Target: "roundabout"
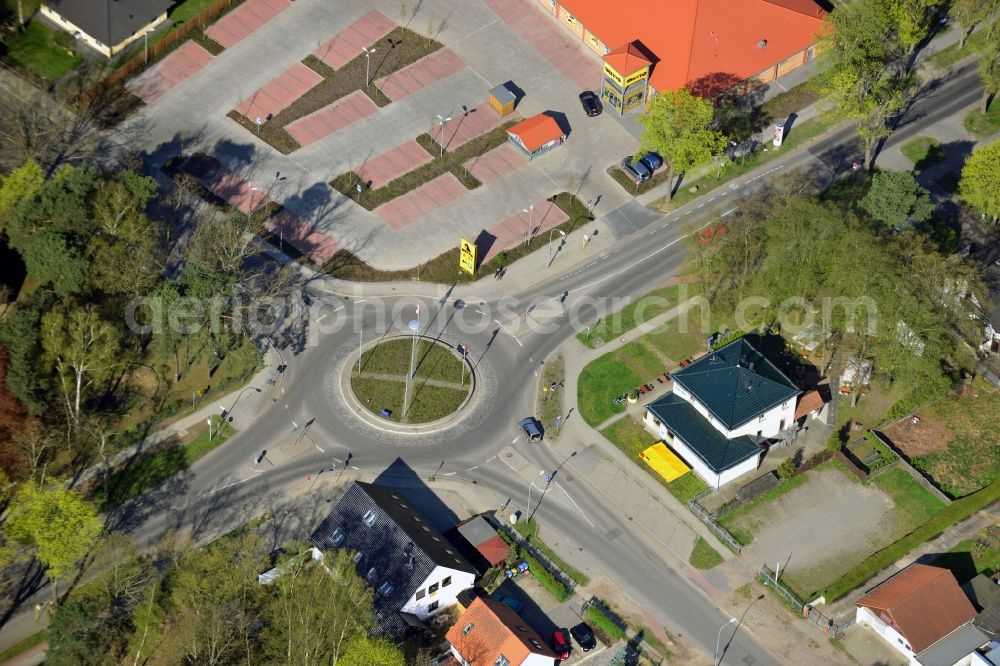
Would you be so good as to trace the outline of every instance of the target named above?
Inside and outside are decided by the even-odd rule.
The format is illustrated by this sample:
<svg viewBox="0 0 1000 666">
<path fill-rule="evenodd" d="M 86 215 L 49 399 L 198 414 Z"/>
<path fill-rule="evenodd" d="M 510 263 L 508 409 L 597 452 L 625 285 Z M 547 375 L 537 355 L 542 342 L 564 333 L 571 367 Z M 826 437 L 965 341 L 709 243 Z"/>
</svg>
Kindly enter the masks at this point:
<svg viewBox="0 0 1000 666">
<path fill-rule="evenodd" d="M 391 423 L 416 425 L 434 423 L 450 417 L 466 405 L 474 389 L 474 375 L 471 365 L 465 361 L 455 348 L 442 342 L 420 336 L 398 336 L 378 341 L 357 355 L 350 369 L 350 389 L 357 402 L 374 415 Z"/>
</svg>

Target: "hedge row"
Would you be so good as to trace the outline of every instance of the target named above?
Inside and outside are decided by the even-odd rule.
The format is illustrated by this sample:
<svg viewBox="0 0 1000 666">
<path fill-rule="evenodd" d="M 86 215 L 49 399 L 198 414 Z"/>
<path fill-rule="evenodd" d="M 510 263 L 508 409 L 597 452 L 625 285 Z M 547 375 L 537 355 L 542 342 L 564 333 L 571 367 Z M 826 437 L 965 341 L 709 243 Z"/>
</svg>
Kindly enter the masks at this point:
<svg viewBox="0 0 1000 666">
<path fill-rule="evenodd" d="M 610 617 L 598 606 L 591 604 L 587 608 L 585 613 L 586 617 L 595 627 L 601 633 L 612 643 L 625 638 L 626 632 L 614 619 Z"/>
<path fill-rule="evenodd" d="M 516 541 L 507 534 L 506 530 L 502 529 L 497 532 L 514 549 L 517 559 L 522 559 L 527 563 L 532 576 L 560 602 L 569 599 L 572 594 L 572 590 L 564 584 L 538 560 L 528 552 Z"/>
<path fill-rule="evenodd" d="M 912 532 L 873 554 L 855 566 L 824 590 L 823 595 L 828 603 L 835 601 L 871 578 L 891 564 L 904 556 L 917 546 L 933 538 L 946 529 L 974 514 L 983 508 L 1000 499 L 1000 481 L 996 481 L 990 485 L 966 497 L 954 501 Z"/>
</svg>

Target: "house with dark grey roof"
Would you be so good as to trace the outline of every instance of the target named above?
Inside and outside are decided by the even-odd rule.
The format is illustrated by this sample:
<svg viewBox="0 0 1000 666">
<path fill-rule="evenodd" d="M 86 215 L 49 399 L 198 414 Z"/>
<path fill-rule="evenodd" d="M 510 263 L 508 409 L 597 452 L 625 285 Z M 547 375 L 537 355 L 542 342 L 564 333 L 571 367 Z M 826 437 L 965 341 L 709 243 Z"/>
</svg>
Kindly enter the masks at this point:
<svg viewBox="0 0 1000 666">
<path fill-rule="evenodd" d="M 65 31 L 73 35 L 97 51 L 108 57 L 115 55 L 156 27 L 167 19 L 167 11 L 174 4 L 174 0 L 43 0 L 40 9 L 41 13 Z"/>
<path fill-rule="evenodd" d="M 672 375 L 673 391 L 647 405 L 644 421 L 646 427 L 657 435 L 711 486 L 717 488 L 758 467 L 764 449 L 763 443 L 793 426 L 797 396 L 802 392 L 778 368 L 752 346 L 744 337 L 703 357 Z"/>
<path fill-rule="evenodd" d="M 344 549 L 353 552 L 358 574 L 374 589 L 374 615 L 379 633 L 393 639 L 401 638 L 410 626 L 421 626 L 426 619 L 455 604 L 458 593 L 474 584 L 476 569 L 396 490 L 362 482 L 354 482 L 311 536 L 310 541 L 323 552 Z"/>
</svg>

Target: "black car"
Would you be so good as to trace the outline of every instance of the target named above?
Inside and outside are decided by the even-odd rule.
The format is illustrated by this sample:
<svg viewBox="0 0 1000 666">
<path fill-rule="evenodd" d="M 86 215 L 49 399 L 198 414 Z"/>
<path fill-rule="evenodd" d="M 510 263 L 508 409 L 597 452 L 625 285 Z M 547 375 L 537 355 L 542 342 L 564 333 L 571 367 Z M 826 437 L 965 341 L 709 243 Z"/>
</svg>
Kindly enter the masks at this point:
<svg viewBox="0 0 1000 666">
<path fill-rule="evenodd" d="M 591 628 L 585 623 L 580 623 L 570 629 L 570 633 L 583 652 L 587 652 L 595 648 L 597 644 L 595 636 Z"/>
<path fill-rule="evenodd" d="M 542 425 L 535 417 L 527 417 L 519 421 L 518 425 L 527 437 L 528 442 L 534 442 L 541 441 L 544 435 Z"/>
<path fill-rule="evenodd" d="M 593 117 L 600 115 L 602 111 L 602 106 L 600 100 L 594 92 L 589 90 L 581 93 L 579 97 L 582 107 L 588 116 Z"/>
<path fill-rule="evenodd" d="M 630 178 L 637 182 L 643 182 L 652 178 L 652 171 L 641 161 L 633 162 L 633 156 L 628 156 L 621 161 L 621 167 Z"/>
</svg>

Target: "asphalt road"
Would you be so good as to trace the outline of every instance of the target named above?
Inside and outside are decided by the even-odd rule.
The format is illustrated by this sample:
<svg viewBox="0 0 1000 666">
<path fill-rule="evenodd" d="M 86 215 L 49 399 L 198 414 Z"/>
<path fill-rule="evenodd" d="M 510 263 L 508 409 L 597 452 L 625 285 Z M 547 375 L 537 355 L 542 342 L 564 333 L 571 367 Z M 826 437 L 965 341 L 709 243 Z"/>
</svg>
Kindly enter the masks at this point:
<svg viewBox="0 0 1000 666">
<path fill-rule="evenodd" d="M 196 537 L 217 532 L 265 509 L 283 515 L 291 489 L 300 487 L 306 474 L 343 464 L 350 453 L 352 465 L 376 473 L 395 465 L 380 481 L 411 486 L 436 475 L 448 475 L 505 497 L 526 492 L 526 479 L 504 465 L 487 463 L 516 437 L 515 421 L 532 412 L 538 364 L 576 332 L 565 311 L 579 311 L 584 325 L 596 316 L 587 299 L 637 298 L 679 269 L 685 256 L 683 234 L 713 222 L 738 207 L 740 198 L 768 180 L 750 173 L 709 206 L 694 204 L 651 222 L 586 265 L 552 277 L 527 292 L 465 299 L 461 288 L 444 300 L 424 298 L 421 302 L 421 329 L 469 344 L 480 366 L 484 396 L 454 428 L 407 436 L 379 432 L 358 419 L 336 395 L 338 371 L 357 348 L 359 329 L 368 341 L 388 330 L 404 332 L 418 301 L 399 296 L 382 299 L 334 296 L 320 279 L 306 287 L 313 302 L 311 328 L 338 329 L 318 336 L 315 346 L 296 339 L 282 350 L 287 367 L 275 399 L 232 439 L 183 474 L 125 506 L 113 519 L 141 543 L 153 544 L 167 529 L 181 529 Z M 730 617 L 671 566 L 669 557 L 650 549 L 627 518 L 608 508 L 597 491 L 580 478 L 560 484 L 566 497 L 544 499 L 536 513 L 567 542 L 583 549 L 605 574 L 684 641 L 712 654 L 718 630 Z M 934 84 L 913 105 L 889 144 L 905 141 L 926 126 L 974 104 L 982 91 L 971 63 Z M 845 127 L 809 148 L 768 163 L 757 172 L 783 173 L 799 168 L 831 177 L 850 169 L 850 164 L 860 158 L 852 128 Z M 778 664 L 782 661 L 740 629 L 727 648 L 723 663 Z M 292 421 L 307 427 L 294 456 L 277 465 L 250 470 L 250 458 L 263 449 L 278 450 L 304 433 L 291 431 Z M 558 469 L 571 450 L 529 445 L 521 439 L 514 445 L 540 469 Z M 304 538 L 324 510 L 319 492 L 314 505 L 299 516 L 299 536 Z M 475 322 L 483 311 L 491 316 L 474 330 L 460 330 L 460 322 Z M 381 320 L 376 305 L 399 311 L 396 319 Z M 532 310 L 520 324 L 518 311 Z"/>
</svg>

